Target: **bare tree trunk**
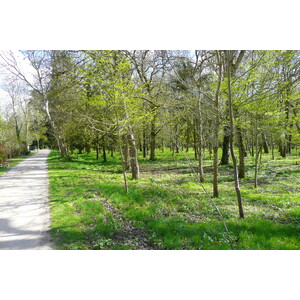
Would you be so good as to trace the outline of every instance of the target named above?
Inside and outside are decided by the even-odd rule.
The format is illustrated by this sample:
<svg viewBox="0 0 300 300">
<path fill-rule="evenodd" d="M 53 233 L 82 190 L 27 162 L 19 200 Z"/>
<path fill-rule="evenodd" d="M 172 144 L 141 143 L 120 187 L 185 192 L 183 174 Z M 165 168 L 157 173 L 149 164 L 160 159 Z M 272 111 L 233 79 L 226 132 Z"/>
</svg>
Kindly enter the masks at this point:
<svg viewBox="0 0 300 300">
<path fill-rule="evenodd" d="M 258 146 L 258 135 L 256 138 L 256 143 L 255 148 L 256 152 L 255 159 L 255 167 L 254 182 L 254 187 L 257 188 L 258 182 L 257 183 L 258 173 L 258 166 L 259 156 L 260 150 Z"/>
<path fill-rule="evenodd" d="M 196 128 L 196 120 L 194 120 L 193 125 L 193 144 L 194 150 L 195 160 L 197 160 L 198 153 L 197 152 L 197 143 Z"/>
<path fill-rule="evenodd" d="M 269 153 L 269 149 L 266 135 L 264 134 L 262 135 L 263 141 L 263 143 L 264 153 L 268 154 Z"/>
<path fill-rule="evenodd" d="M 203 162 L 203 130 L 202 117 L 202 113 L 201 100 L 199 97 L 198 101 L 199 109 L 198 115 L 199 113 L 199 138 L 198 157 L 198 166 L 199 178 L 200 182 L 204 182 Z"/>
<path fill-rule="evenodd" d="M 187 122 L 186 137 L 186 152 L 190 151 L 189 150 L 190 140 L 190 127 L 189 122 Z"/>
<path fill-rule="evenodd" d="M 229 164 L 230 150 L 230 130 L 228 126 L 224 126 L 224 134 L 222 148 L 222 155 L 220 165 L 227 165 Z"/>
<path fill-rule="evenodd" d="M 146 134 L 146 130 L 145 125 L 144 123 L 143 134 L 143 157 L 146 158 L 147 154 L 147 145 Z"/>
<path fill-rule="evenodd" d="M 107 162 L 106 147 L 105 138 L 103 135 L 102 141 L 103 155 L 103 161 L 106 162 Z"/>
<path fill-rule="evenodd" d="M 274 151 L 274 149 L 273 134 L 272 135 L 271 133 L 271 146 L 272 160 L 276 159 L 275 158 Z"/>
<path fill-rule="evenodd" d="M 123 136 L 123 142 L 124 140 L 123 149 L 124 165 L 126 170 L 130 170 L 129 152 L 128 141 L 126 137 L 127 136 Z"/>
<path fill-rule="evenodd" d="M 139 179 L 140 177 L 139 166 L 137 157 L 137 153 L 134 136 L 132 132 L 131 133 L 127 135 L 129 147 L 130 165 L 131 165 L 132 179 Z"/>
<path fill-rule="evenodd" d="M 225 51 L 227 52 L 228 72 L 228 93 L 229 107 L 230 127 L 230 150 L 233 164 L 234 174 L 235 187 L 236 191 L 240 218 L 244 218 L 244 215 L 242 201 L 241 193 L 239 183 L 239 181 L 237 163 L 235 155 L 233 146 L 234 130 L 234 126 L 233 107 L 232 103 L 231 82 L 231 55 L 230 51 Z"/>
<path fill-rule="evenodd" d="M 121 136 L 119 123 L 118 118 L 118 114 L 116 110 L 117 123 L 117 127 L 118 141 L 119 150 L 122 164 L 122 168 L 124 184 L 126 194 L 128 194 L 128 186 L 126 172 L 126 166 L 123 153 L 122 147 Z"/>
<path fill-rule="evenodd" d="M 151 122 L 150 140 L 150 160 L 153 161 L 155 160 L 155 156 L 156 140 L 156 118 L 154 114 L 153 120 Z"/>
<path fill-rule="evenodd" d="M 214 105 L 215 113 L 215 124 L 214 128 L 213 153 L 213 197 L 217 198 L 219 194 L 218 191 L 218 158 L 219 138 L 219 125 L 220 123 L 219 118 L 220 120 L 219 111 L 219 95 L 222 77 L 222 67 L 220 58 L 219 53 L 220 52 L 216 51 L 218 66 L 218 82 L 216 90 Z"/>
<path fill-rule="evenodd" d="M 237 127 L 236 130 L 238 143 L 239 157 L 239 169 L 238 167 L 239 173 L 238 172 L 239 178 L 245 178 L 245 152 L 242 135 L 241 130 L 241 128 Z"/>
<path fill-rule="evenodd" d="M 99 160 L 99 147 L 97 144 L 96 149 L 96 160 Z"/>
</svg>

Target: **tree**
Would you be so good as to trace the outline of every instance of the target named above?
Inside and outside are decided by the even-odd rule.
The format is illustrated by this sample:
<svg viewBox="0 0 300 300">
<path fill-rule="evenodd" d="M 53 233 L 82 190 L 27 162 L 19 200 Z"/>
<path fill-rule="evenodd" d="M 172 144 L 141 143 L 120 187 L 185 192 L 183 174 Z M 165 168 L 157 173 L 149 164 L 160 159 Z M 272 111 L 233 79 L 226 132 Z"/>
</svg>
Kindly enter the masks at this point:
<svg viewBox="0 0 300 300">
<path fill-rule="evenodd" d="M 219 101 L 220 93 L 222 78 L 223 67 L 222 60 L 222 55 L 221 51 L 215 51 L 216 59 L 217 86 L 215 93 L 214 109 L 215 113 L 214 137 L 213 146 L 213 151 L 214 155 L 213 162 L 213 194 L 214 198 L 219 196 L 218 185 L 218 159 L 219 137 L 220 115 L 220 108 Z"/>
<path fill-rule="evenodd" d="M 235 186 L 237 197 L 240 218 L 244 218 L 244 214 L 243 209 L 241 193 L 239 183 L 238 170 L 237 166 L 237 162 L 234 151 L 234 141 L 233 143 L 234 138 L 235 124 L 234 126 L 233 104 L 233 99 L 231 89 L 232 82 L 231 81 L 231 75 L 233 74 L 232 65 L 232 54 L 230 50 L 228 50 L 227 52 L 226 50 L 227 69 L 227 73 L 228 95 L 228 102 L 229 114 L 229 118 L 230 138 L 230 149 L 233 166 L 234 174 Z"/>
<path fill-rule="evenodd" d="M 146 111 L 151 114 L 150 125 L 150 160 L 155 160 L 155 156 L 156 144 L 157 136 L 161 129 L 157 125 L 157 118 L 161 104 L 162 96 L 164 89 L 164 78 L 166 74 L 166 68 L 168 63 L 168 59 L 166 51 L 153 51 L 147 50 L 139 51 L 133 50 L 135 51 L 127 51 L 126 54 L 130 59 L 136 73 L 135 77 L 139 79 L 139 83 L 143 90 L 143 96 L 140 97 L 145 101 L 144 107 Z"/>
<path fill-rule="evenodd" d="M 122 136 L 124 135 L 125 139 L 128 143 L 129 149 L 129 160 L 133 179 L 139 179 L 140 176 L 134 132 L 133 128 L 136 122 L 139 122 L 140 117 L 136 110 L 140 105 L 137 99 L 137 90 L 132 83 L 130 65 L 128 60 L 120 51 L 86 51 L 85 53 L 92 59 L 90 63 L 83 71 L 88 80 L 93 81 L 100 91 L 86 100 L 92 105 L 100 107 L 105 107 L 105 111 L 110 111 L 109 120 L 102 119 L 108 124 L 112 131 L 116 131 L 118 138 L 119 150 L 121 155 L 122 161 L 124 180 L 127 192 L 126 168 L 124 155 L 122 147 Z"/>
<path fill-rule="evenodd" d="M 71 86 L 74 81 L 72 75 L 73 75 L 70 68 L 75 65 L 68 63 L 70 60 L 67 51 L 52 51 L 30 50 L 22 51 L 23 54 L 30 63 L 34 72 L 33 79 L 29 78 L 28 75 L 23 72 L 12 51 L 6 53 L 2 53 L 1 57 L 4 62 L 2 65 L 14 76 L 23 82 L 27 84 L 29 88 L 38 94 L 43 104 L 43 109 L 46 115 L 52 130 L 52 133 L 56 140 L 62 156 L 69 160 L 70 158 L 65 140 L 64 133 L 58 125 L 55 119 L 55 114 L 51 107 L 60 94 Z"/>
</svg>

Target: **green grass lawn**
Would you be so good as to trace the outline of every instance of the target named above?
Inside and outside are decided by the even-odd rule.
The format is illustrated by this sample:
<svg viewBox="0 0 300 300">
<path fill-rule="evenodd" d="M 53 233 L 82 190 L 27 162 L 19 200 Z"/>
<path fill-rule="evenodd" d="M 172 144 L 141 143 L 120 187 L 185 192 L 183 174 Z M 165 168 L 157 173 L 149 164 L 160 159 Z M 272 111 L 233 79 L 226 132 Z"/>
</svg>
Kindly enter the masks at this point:
<svg viewBox="0 0 300 300">
<path fill-rule="evenodd" d="M 157 152 L 157 159 L 154 163 L 140 157 L 141 180 L 134 181 L 129 179 L 129 195 L 125 193 L 119 157 L 109 158 L 107 163 L 95 159 L 95 153 L 77 155 L 72 155 L 72 161 L 68 162 L 60 158 L 58 152 L 52 151 L 49 157 L 51 215 L 52 221 L 51 229 L 52 237 L 58 249 L 230 249 L 229 239 L 222 222 L 210 199 L 206 195 L 189 168 L 183 153 L 172 155 L 170 151 Z M 245 215 L 244 221 L 239 219 L 231 165 L 227 166 L 220 166 L 219 198 L 214 200 L 221 212 L 227 225 L 234 249 L 300 249 L 300 166 L 296 163 L 300 158 L 292 155 L 284 159 L 277 157 L 273 161 L 269 155 L 264 155 L 259 173 L 257 189 L 253 186 L 254 168 L 254 160 L 251 156 L 246 159 L 247 177 L 240 181 Z M 207 156 L 205 160 L 205 180 L 204 187 L 212 195 L 212 160 Z M 187 154 L 195 168 L 197 164 L 191 152 Z"/>
</svg>

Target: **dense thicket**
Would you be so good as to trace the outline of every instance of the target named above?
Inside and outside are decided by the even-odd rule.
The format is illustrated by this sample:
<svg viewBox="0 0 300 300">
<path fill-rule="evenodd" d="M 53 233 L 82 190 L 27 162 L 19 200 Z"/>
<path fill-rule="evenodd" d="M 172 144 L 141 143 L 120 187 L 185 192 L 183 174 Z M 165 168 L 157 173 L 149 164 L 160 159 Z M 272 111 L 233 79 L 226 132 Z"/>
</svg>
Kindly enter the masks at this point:
<svg viewBox="0 0 300 300">
<path fill-rule="evenodd" d="M 37 141 L 41 138 L 42 128 L 47 128 L 48 139 L 52 146 L 58 148 L 62 156 L 70 159 L 69 153 L 96 150 L 97 159 L 102 155 L 104 162 L 117 151 L 121 154 L 125 185 L 127 190 L 126 171 L 131 170 L 132 178 L 139 179 L 138 151 L 145 157 L 154 160 L 157 149 L 170 148 L 173 153 L 193 149 L 198 168 L 199 181 L 204 183 L 203 159 L 205 151 L 213 155 L 213 196 L 218 198 L 218 165 L 233 163 L 234 177 L 239 207 L 240 217 L 244 216 L 238 179 L 246 177 L 244 158 L 248 155 L 255 157 L 255 174 L 254 183 L 256 187 L 259 161 L 262 154 L 279 152 L 283 158 L 300 144 L 300 101 L 299 70 L 300 66 L 299 51 L 223 51 L 219 50 L 207 51 L 202 50 L 190 51 L 134 51 L 23 51 L 24 55 L 28 58 L 35 72 L 35 80 L 29 80 L 16 65 L 16 61 L 12 59 L 12 53 L 2 54 L 5 59 L 5 66 L 10 72 L 11 76 L 27 86 L 26 92 L 28 97 L 24 110 L 14 111 L 10 118 L 1 123 L 1 144 L 10 144 L 14 138 L 16 145 L 27 147 L 30 139 L 28 133 L 34 136 Z M 10 123 L 15 127 L 15 135 L 9 130 L 2 129 Z M 4 130 L 12 138 L 2 138 Z M 30 122 L 25 112 L 33 116 Z M 17 90 L 18 95 L 26 93 Z"/>
</svg>

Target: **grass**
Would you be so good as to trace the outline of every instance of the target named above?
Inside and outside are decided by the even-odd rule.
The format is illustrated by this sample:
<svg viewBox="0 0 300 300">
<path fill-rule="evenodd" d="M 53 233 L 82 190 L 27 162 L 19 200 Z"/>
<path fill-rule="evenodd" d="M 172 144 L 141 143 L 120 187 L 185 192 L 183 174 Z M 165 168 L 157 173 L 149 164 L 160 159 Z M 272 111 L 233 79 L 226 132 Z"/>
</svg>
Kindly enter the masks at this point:
<svg viewBox="0 0 300 300">
<path fill-rule="evenodd" d="M 5 173 L 9 171 L 11 167 L 13 167 L 20 163 L 21 162 L 25 159 L 34 154 L 33 152 L 30 152 L 29 155 L 23 155 L 12 158 L 8 160 L 9 166 L 10 167 L 0 167 L 0 176 Z"/>
<path fill-rule="evenodd" d="M 58 152 L 52 152 L 49 157 L 50 191 L 52 224 L 51 233 L 58 249 L 230 249 L 229 239 L 222 222 L 211 201 L 204 192 L 189 168 L 183 153 L 175 154 L 173 158 L 170 151 L 163 152 L 157 151 L 157 161 L 152 162 L 140 157 L 141 179 L 136 181 L 129 180 L 129 195 L 125 193 L 119 157 L 112 158 L 106 163 L 95 160 L 95 153 L 78 155 L 72 155 L 72 161 L 68 162 L 60 158 Z M 247 177 L 241 180 L 241 186 L 245 215 L 244 221 L 239 219 L 232 173 L 232 166 L 220 166 L 219 198 L 214 200 L 226 222 L 234 249 L 300 249 L 300 167 L 296 162 L 300 160 L 296 155 L 281 159 L 271 160 L 270 155 L 264 155 L 259 173 L 257 189 L 253 187 L 254 160 L 251 156 L 246 159 Z M 205 181 L 203 185 L 212 195 L 212 161 L 208 155 L 205 159 Z M 187 154 L 196 168 L 192 152 Z"/>
</svg>

